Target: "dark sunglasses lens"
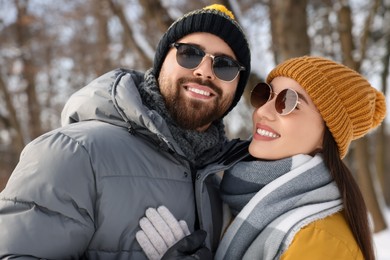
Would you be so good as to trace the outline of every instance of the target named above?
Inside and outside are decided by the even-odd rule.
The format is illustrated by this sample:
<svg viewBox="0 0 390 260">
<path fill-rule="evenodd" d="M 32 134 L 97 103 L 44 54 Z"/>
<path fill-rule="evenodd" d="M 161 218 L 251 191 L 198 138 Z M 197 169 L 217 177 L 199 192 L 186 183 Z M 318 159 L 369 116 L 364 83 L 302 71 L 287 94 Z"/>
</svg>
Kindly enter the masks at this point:
<svg viewBox="0 0 390 260">
<path fill-rule="evenodd" d="M 205 54 L 202 50 L 193 46 L 186 44 L 182 44 L 177 47 L 177 49 L 176 58 L 179 65 L 185 68 L 189 69 L 193 69 L 197 67 L 200 63 Z"/>
<path fill-rule="evenodd" d="M 296 92 L 290 89 L 285 89 L 279 93 L 276 98 L 275 103 L 275 107 L 277 112 L 281 115 L 286 115 L 292 112 L 295 108 L 297 104 L 298 100 L 298 96 Z"/>
<path fill-rule="evenodd" d="M 252 89 L 250 100 L 253 107 L 258 108 L 262 106 L 266 103 L 267 103 L 270 97 L 271 91 L 271 89 L 269 85 L 265 83 L 259 83 Z"/>
<path fill-rule="evenodd" d="M 213 70 L 215 75 L 220 79 L 226 81 L 231 81 L 235 79 L 239 72 L 239 65 L 233 60 L 227 57 L 219 56 L 220 57 L 215 57 L 213 65 Z"/>
</svg>

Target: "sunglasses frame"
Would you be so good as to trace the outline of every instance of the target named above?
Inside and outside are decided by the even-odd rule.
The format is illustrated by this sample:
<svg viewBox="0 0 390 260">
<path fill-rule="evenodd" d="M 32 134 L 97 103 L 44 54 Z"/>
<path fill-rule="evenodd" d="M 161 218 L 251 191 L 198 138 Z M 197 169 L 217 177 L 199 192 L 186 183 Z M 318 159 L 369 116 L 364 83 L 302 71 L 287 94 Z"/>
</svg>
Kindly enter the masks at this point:
<svg viewBox="0 0 390 260">
<path fill-rule="evenodd" d="M 198 65 L 193 68 L 189 68 L 185 67 L 179 63 L 178 58 L 178 52 L 176 52 L 176 59 L 177 63 L 182 67 L 190 70 L 194 70 L 198 68 L 202 63 L 203 62 L 205 57 L 210 57 L 212 60 L 212 71 L 215 77 L 222 81 L 227 82 L 231 82 L 235 80 L 237 78 L 241 71 L 245 71 L 246 69 L 244 66 L 237 61 L 227 56 L 223 55 L 214 55 L 207 53 L 203 50 L 195 45 L 187 43 L 185 43 L 175 42 L 170 45 L 171 48 L 176 48 L 176 51 L 182 46 L 188 46 L 195 49 L 201 53 L 203 53 L 203 55 Z M 215 70 L 214 63 L 215 65 L 215 59 L 219 59 L 217 58 L 223 58 L 227 59 L 231 62 L 237 66 L 238 70 L 236 74 L 233 79 L 229 80 L 225 80 L 217 76 L 214 70 Z"/>
<path fill-rule="evenodd" d="M 298 93 L 294 90 L 290 88 L 283 89 L 283 90 L 278 93 L 274 92 L 271 85 L 265 82 L 261 82 L 257 84 L 256 84 L 254 88 L 252 89 L 250 99 L 251 105 L 256 109 L 257 109 L 263 106 L 268 102 L 272 100 L 275 96 L 276 97 L 275 104 L 275 109 L 278 114 L 284 116 L 288 115 L 292 112 L 294 111 L 298 104 L 301 104 Z M 277 106 L 278 98 L 280 93 L 284 92 L 285 91 L 287 93 L 287 91 L 292 91 L 290 92 L 294 93 L 295 99 L 295 103 L 291 108 L 290 110 L 285 113 L 281 112 L 281 114 L 278 110 Z M 257 106 L 255 105 L 253 100 L 254 98 L 255 89 L 259 87 L 266 85 L 269 89 L 269 96 L 267 100 L 264 104 Z M 278 100 L 281 102 L 286 99 L 286 94 L 284 94 L 284 97 L 282 101 Z"/>
</svg>

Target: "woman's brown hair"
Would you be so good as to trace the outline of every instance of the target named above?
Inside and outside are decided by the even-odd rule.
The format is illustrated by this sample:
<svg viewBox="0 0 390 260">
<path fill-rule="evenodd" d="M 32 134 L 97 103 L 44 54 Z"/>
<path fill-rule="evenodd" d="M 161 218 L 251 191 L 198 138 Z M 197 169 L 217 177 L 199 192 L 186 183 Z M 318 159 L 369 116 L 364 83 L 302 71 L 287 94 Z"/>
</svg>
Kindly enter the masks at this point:
<svg viewBox="0 0 390 260">
<path fill-rule="evenodd" d="M 370 229 L 368 218 L 368 212 L 361 192 L 353 176 L 348 168 L 341 159 L 337 145 L 329 129 L 326 127 L 324 135 L 323 146 L 323 152 L 325 164 L 329 168 L 330 172 L 338 187 L 342 197 L 345 215 L 354 236 L 361 250 L 363 255 L 366 260 L 374 260 L 375 256 L 373 248 L 372 235 Z"/>
</svg>

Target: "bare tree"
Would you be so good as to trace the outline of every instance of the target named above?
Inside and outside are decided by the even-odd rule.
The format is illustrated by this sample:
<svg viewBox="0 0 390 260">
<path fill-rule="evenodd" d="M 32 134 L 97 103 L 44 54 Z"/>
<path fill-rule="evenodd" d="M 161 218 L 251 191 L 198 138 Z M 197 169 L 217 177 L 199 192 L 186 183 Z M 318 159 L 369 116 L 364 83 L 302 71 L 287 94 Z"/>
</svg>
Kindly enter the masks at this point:
<svg viewBox="0 0 390 260">
<path fill-rule="evenodd" d="M 378 176 L 380 182 L 386 205 L 390 207 L 390 174 L 389 170 L 390 166 L 390 152 L 388 144 L 388 140 L 386 134 L 386 124 L 382 124 L 379 128 L 377 135 L 376 148 L 376 165 Z M 390 4 L 386 5 L 383 14 L 384 24 L 388 25 L 384 28 L 384 34 L 383 39 L 385 43 L 385 48 L 386 52 L 382 60 L 383 68 L 382 72 L 381 77 L 382 90 L 385 95 L 389 92 L 387 91 L 388 87 L 387 80 L 389 78 L 390 48 L 390 20 Z"/>
<path fill-rule="evenodd" d="M 0 120 L 6 129 L 7 129 L 14 133 L 11 136 L 13 145 L 12 149 L 14 153 L 19 154 L 22 150 L 24 146 L 24 140 L 21 126 L 16 115 L 16 110 L 14 105 L 12 101 L 12 98 L 3 79 L 0 74 L 0 92 L 4 99 L 8 113 L 8 116 L 4 115 L 0 115 Z"/>
<path fill-rule="evenodd" d="M 15 5 L 17 8 L 17 20 L 16 29 L 17 39 L 17 43 L 22 51 L 21 56 L 22 64 L 23 68 L 21 73 L 25 83 L 25 90 L 27 98 L 27 102 L 29 119 L 28 127 L 30 135 L 30 138 L 34 138 L 40 135 L 42 132 L 40 117 L 41 112 L 40 105 L 38 100 L 36 91 L 35 78 L 37 73 L 37 69 L 34 63 L 32 52 L 31 52 L 29 40 L 31 36 L 32 32 L 30 29 L 31 24 L 34 20 L 34 17 L 27 12 L 28 0 L 20 1 L 22 0 L 15 0 Z"/>
<path fill-rule="evenodd" d="M 110 53 L 109 54 L 109 49 L 110 41 L 108 29 L 109 15 L 109 3 L 106 1 L 98 1 L 94 3 L 96 4 L 92 4 L 94 15 L 96 21 L 95 25 L 97 37 L 96 35 L 97 42 L 96 40 L 96 50 L 93 58 L 95 59 L 94 65 L 95 64 L 94 68 L 96 75 L 100 75 L 110 70 L 113 66 L 109 57 Z"/>
<path fill-rule="evenodd" d="M 144 51 L 137 43 L 134 38 L 135 36 L 129 22 L 127 20 L 124 12 L 122 7 L 121 7 L 113 0 L 105 0 L 108 1 L 108 2 L 112 12 L 120 21 L 120 23 L 124 30 L 124 36 L 126 40 L 125 42 L 127 45 L 128 49 L 133 50 L 134 54 L 138 56 L 138 60 L 141 65 L 139 66 L 145 68 L 151 67 L 152 62 Z"/>
<path fill-rule="evenodd" d="M 308 25 L 307 27 L 306 12 L 307 0 L 277 0 L 269 2 L 270 18 L 271 24 L 272 46 L 275 59 L 275 63 L 279 63 L 289 58 L 305 55 L 310 53 L 310 43 L 307 31 Z"/>
<path fill-rule="evenodd" d="M 374 179 L 377 175 L 372 173 L 370 165 L 370 155 L 368 149 L 367 149 L 369 141 L 367 137 L 356 140 L 353 152 L 357 175 L 356 179 L 365 199 L 369 210 L 373 217 L 374 223 L 375 224 L 374 231 L 377 232 L 386 228 L 387 227 L 379 204 L 377 195 L 381 195 L 376 193 L 374 186 Z M 366 19 L 364 29 L 360 39 L 359 59 L 354 58 L 353 53 L 356 48 L 353 40 L 351 11 L 349 5 L 342 5 L 339 11 L 339 28 L 340 40 L 343 56 L 343 63 L 354 70 L 359 71 L 362 63 L 366 55 L 368 36 L 369 38 L 371 25 L 374 15 L 377 11 L 380 1 L 376 0 L 373 5 Z"/>
</svg>

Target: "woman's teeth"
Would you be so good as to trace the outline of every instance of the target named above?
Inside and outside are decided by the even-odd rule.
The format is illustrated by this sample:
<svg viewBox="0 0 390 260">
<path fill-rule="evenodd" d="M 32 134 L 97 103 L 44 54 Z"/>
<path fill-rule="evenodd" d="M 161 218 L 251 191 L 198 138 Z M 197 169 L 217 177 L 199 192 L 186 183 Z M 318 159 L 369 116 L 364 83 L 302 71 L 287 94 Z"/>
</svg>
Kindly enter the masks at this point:
<svg viewBox="0 0 390 260">
<path fill-rule="evenodd" d="M 263 129 L 258 129 L 256 130 L 257 134 L 258 134 L 262 136 L 274 138 L 276 138 L 280 137 L 280 136 L 276 134 Z"/>
</svg>

